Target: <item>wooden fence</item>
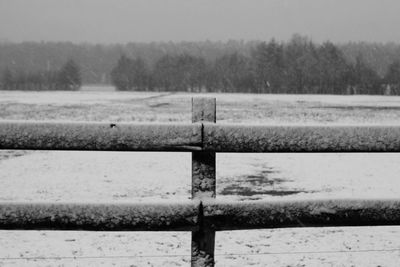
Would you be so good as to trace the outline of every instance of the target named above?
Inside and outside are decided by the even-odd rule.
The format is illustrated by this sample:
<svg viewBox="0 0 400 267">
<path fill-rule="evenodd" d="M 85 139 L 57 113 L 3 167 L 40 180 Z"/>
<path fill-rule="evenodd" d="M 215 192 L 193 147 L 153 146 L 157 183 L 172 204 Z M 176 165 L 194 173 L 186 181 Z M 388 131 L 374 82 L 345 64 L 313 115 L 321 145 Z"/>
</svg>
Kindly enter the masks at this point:
<svg viewBox="0 0 400 267">
<path fill-rule="evenodd" d="M 0 229 L 9 229 L 123 231 L 192 231 L 192 266 L 214 266 L 215 231 L 291 227 L 344 226 L 400 225 L 400 199 L 360 200 L 279 201 L 227 202 L 215 200 L 216 177 L 215 152 L 400 152 L 400 126 L 273 126 L 216 124 L 216 100 L 209 98 L 194 98 L 192 102 L 192 124 L 76 123 L 32 122 L 5 121 L 0 122 L 0 149 L 68 150 L 131 151 L 186 151 L 192 153 L 192 200 L 184 202 L 171 202 L 155 204 L 129 203 L 120 204 L 50 203 L 32 203 L 0 202 Z"/>
</svg>

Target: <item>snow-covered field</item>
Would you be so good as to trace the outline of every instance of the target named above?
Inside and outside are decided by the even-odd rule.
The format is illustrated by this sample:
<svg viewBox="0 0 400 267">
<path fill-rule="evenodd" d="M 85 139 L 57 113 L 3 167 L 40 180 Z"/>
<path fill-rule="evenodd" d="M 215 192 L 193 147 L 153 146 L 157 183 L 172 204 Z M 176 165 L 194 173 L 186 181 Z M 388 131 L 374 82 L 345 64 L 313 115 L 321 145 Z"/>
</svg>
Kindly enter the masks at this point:
<svg viewBox="0 0 400 267">
<path fill-rule="evenodd" d="M 190 153 L 157 153 L 151 152 L 135 153 L 96 152 L 23 151 L 0 151 L 0 201 L 89 201 L 114 202 L 186 199 L 190 197 Z M 217 154 L 217 198 L 249 200 L 270 199 L 360 198 L 397 198 L 400 194 L 400 183 L 398 179 L 400 155 L 391 153 L 378 154 Z M 216 240 L 216 266 L 400 266 L 400 227 L 371 227 L 347 228 L 311 228 L 218 232 Z M 0 231 L 0 266 L 190 266 L 190 232 L 117 232 Z M 88 90 L 81 92 L 12 92 L 0 91 L 0 119 L 26 120 L 123 121 L 190 121 L 191 113 L 190 98 L 199 94 L 137 93 Z M 217 98 L 217 122 L 276 124 L 290 123 L 313 124 L 400 124 L 400 97 L 370 96 L 265 95 L 227 94 L 211 94 Z"/>
</svg>

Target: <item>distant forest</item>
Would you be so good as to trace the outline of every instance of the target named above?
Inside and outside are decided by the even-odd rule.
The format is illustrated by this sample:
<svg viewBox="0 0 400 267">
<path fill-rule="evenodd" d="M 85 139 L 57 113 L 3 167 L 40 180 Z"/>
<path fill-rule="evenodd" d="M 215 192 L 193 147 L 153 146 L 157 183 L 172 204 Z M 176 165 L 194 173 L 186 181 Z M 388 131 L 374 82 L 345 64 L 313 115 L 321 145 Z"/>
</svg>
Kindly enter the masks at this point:
<svg viewBox="0 0 400 267">
<path fill-rule="evenodd" d="M 48 42 L 0 43 L 0 81 L 2 89 L 11 90 L 77 90 L 81 84 L 114 84 L 118 90 L 149 91 L 231 92 L 267 93 L 336 94 L 375 94 L 400 95 L 400 44 L 388 43 L 384 44 L 359 42 L 355 43 L 335 44 L 331 42 L 317 43 L 306 37 L 295 34 L 289 41 L 283 42 L 272 40 L 265 42 L 261 41 L 193 42 L 170 42 L 136 43 L 104 45 L 86 44 L 75 44 L 67 42 Z"/>
</svg>

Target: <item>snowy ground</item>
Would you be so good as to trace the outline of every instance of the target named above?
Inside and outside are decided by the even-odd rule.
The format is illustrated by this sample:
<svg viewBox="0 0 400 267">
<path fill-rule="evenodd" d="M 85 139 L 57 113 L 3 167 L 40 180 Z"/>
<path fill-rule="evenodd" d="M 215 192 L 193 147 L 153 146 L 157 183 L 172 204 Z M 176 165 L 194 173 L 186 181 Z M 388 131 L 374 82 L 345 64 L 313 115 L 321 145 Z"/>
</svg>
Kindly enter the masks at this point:
<svg viewBox="0 0 400 267">
<path fill-rule="evenodd" d="M 190 153 L 143 153 L 32 151 L 0 151 L 0 201 L 89 201 L 114 202 L 186 199 L 190 197 Z M 395 198 L 399 196 L 400 190 L 398 179 L 400 154 L 217 154 L 217 198 L 247 200 L 270 199 L 360 198 Z M 397 266 L 400 261 L 400 227 L 375 227 L 349 228 L 313 228 L 218 232 L 216 240 L 217 266 Z M 190 266 L 190 233 L 182 232 L 119 232 L 0 231 L 0 266 Z M 190 98 L 194 95 L 157 93 L 123 93 L 88 90 L 83 92 L 10 92 L 0 91 L 0 119 L 47 120 L 146 121 L 190 121 Z M 400 97 L 354 96 L 279 95 L 213 94 L 217 99 L 217 120 L 221 123 L 227 122 L 244 123 L 361 124 L 400 124 Z"/>
</svg>

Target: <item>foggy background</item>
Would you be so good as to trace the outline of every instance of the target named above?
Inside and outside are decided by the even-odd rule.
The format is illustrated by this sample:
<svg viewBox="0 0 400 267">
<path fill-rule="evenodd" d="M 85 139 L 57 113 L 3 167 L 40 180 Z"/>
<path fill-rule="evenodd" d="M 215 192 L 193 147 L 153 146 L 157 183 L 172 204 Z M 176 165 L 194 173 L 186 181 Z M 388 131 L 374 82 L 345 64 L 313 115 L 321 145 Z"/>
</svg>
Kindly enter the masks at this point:
<svg viewBox="0 0 400 267">
<path fill-rule="evenodd" d="M 272 38 L 279 40 L 288 40 L 294 32 L 305 35 L 317 42 L 329 40 L 333 42 L 361 41 L 376 42 L 400 42 L 400 32 L 397 28 L 400 23 L 400 2 L 395 0 L 250 0 L 140 0 L 34 0 L 0 0 L 0 40 L 13 42 L 30 41 L 62 41 L 104 43 L 165 41 L 198 41 L 202 40 L 225 41 L 230 39 L 257 40 L 268 40 Z"/>
</svg>

